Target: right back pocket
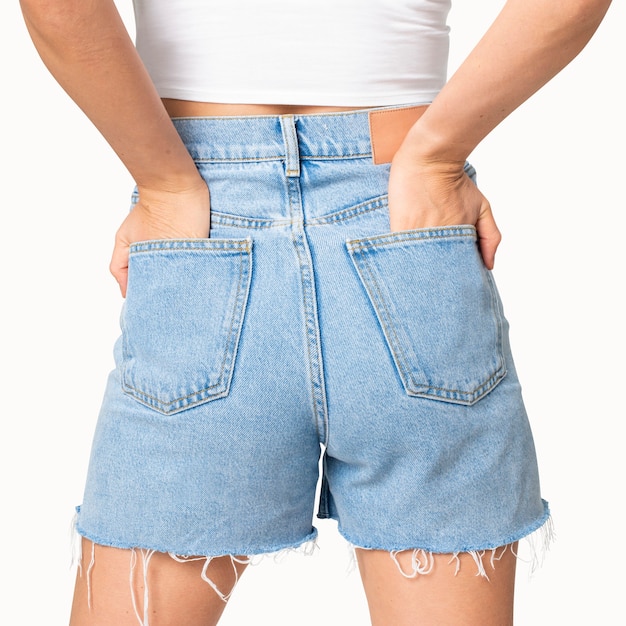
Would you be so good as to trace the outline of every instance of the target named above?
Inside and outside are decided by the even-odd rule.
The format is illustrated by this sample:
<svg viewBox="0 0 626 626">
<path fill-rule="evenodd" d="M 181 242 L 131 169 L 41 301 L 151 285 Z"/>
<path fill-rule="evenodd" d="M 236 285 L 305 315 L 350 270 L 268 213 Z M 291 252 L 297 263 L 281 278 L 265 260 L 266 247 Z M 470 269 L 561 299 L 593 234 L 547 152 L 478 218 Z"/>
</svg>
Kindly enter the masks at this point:
<svg viewBox="0 0 626 626">
<path fill-rule="evenodd" d="M 347 247 L 361 282 L 374 309 L 401 380 L 408 395 L 468 405 L 473 404 L 492 390 L 506 374 L 502 345 L 504 320 L 500 301 L 491 273 L 485 268 L 477 246 L 476 231 L 473 226 L 452 226 L 397 232 L 346 242 Z"/>
</svg>

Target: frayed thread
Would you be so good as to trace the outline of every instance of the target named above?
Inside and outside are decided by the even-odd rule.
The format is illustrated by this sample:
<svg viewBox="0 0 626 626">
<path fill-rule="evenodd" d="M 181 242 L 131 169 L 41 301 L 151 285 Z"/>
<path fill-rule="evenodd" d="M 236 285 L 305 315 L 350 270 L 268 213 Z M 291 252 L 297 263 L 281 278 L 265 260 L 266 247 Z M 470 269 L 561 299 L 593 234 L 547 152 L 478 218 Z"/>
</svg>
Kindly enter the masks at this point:
<svg viewBox="0 0 626 626">
<path fill-rule="evenodd" d="M 289 554 L 300 554 L 306 556 L 312 556 L 319 547 L 318 545 L 317 538 L 313 538 L 297 546 L 284 548 L 275 552 L 264 553 L 252 556 L 250 564 L 255 565 L 268 558 L 271 558 L 276 563 L 281 563 Z"/>
<path fill-rule="evenodd" d="M 421 575 L 428 575 L 433 571 L 435 563 L 435 553 L 422 549 L 413 549 L 411 552 L 410 571 L 406 571 L 406 567 L 403 567 L 397 556 L 409 552 L 405 550 L 390 551 L 390 555 L 395 564 L 400 574 L 407 579 L 411 579 Z M 489 562 L 491 569 L 495 569 L 496 562 L 501 560 L 506 551 L 513 548 L 506 544 L 505 546 L 488 550 L 474 551 L 455 552 L 451 554 L 448 564 L 455 564 L 454 577 L 459 573 L 461 566 L 461 555 L 467 555 L 471 557 L 475 564 L 476 568 L 476 575 L 489 580 L 489 576 L 485 567 L 485 557 L 490 552 Z"/>
<path fill-rule="evenodd" d="M 82 557 L 82 536 L 77 532 L 78 514 L 76 511 L 72 518 L 70 526 L 70 553 L 71 555 L 70 568 L 76 567 L 80 568 Z"/>
<path fill-rule="evenodd" d="M 229 555 L 235 578 L 235 582 L 229 592 L 224 592 L 218 588 L 208 575 L 208 567 L 213 559 L 223 557 L 200 556 L 194 557 L 180 556 L 173 553 L 168 553 L 171 558 L 178 562 L 184 563 L 184 562 L 205 560 L 201 575 L 202 579 L 207 583 L 224 603 L 228 602 L 234 591 L 240 577 L 237 567 L 238 564 L 255 566 L 267 558 L 271 558 L 277 563 L 281 562 L 288 554 L 293 553 L 303 554 L 309 556 L 313 554 L 318 547 L 316 539 L 312 539 L 296 547 L 288 547 L 272 553 L 265 553 L 256 555 L 244 556 L 239 556 Z"/>
<path fill-rule="evenodd" d="M 411 572 L 406 572 L 401 565 L 398 559 L 398 555 L 407 551 L 390 551 L 390 555 L 401 575 L 406 578 L 414 578 L 419 575 L 426 575 L 430 573 L 434 566 L 434 556 L 432 552 L 421 549 L 413 549 L 411 556 L 411 560 L 410 564 L 411 568 Z"/>
<path fill-rule="evenodd" d="M 151 558 L 155 554 L 156 550 L 140 549 L 131 549 L 129 576 L 129 581 L 132 604 L 136 618 L 141 626 L 149 626 L 149 596 L 147 574 L 148 576 L 148 568 Z M 135 592 L 134 581 L 137 562 L 137 551 L 141 554 L 142 560 L 143 590 L 143 619 L 139 611 Z"/>
<path fill-rule="evenodd" d="M 211 562 L 215 559 L 224 557 L 210 556 L 180 556 L 173 553 L 167 553 L 174 561 L 182 563 L 196 561 L 205 561 L 200 576 L 224 603 L 228 602 L 239 580 L 240 576 L 237 565 L 256 565 L 266 558 L 272 558 L 277 563 L 283 560 L 288 553 L 297 553 L 311 556 L 318 548 L 317 539 L 310 539 L 299 546 L 285 548 L 275 552 L 248 556 L 223 555 L 229 557 L 233 568 L 235 580 L 229 592 L 222 591 L 210 577 L 208 571 Z M 149 626 L 149 595 L 148 572 L 151 559 L 157 551 L 152 549 L 130 548 L 129 582 L 133 611 L 140 626 Z M 80 577 L 85 575 L 86 579 L 88 608 L 92 609 L 92 571 L 95 565 L 95 551 L 96 543 L 91 540 L 90 560 L 84 573 L 83 559 L 82 538 L 77 529 L 77 515 L 74 515 L 71 525 L 71 560 L 72 566 L 76 566 Z M 139 557 L 141 561 L 143 583 L 143 600 L 141 609 L 135 590 L 135 582 Z"/>
<path fill-rule="evenodd" d="M 549 517 L 539 529 L 522 539 L 526 549 L 529 553 L 529 557 L 521 557 L 519 548 L 514 550 L 514 544 L 505 545 L 496 548 L 477 551 L 456 552 L 451 554 L 448 564 L 455 563 L 454 576 L 459 573 L 461 565 L 460 555 L 465 554 L 470 556 L 476 565 L 476 575 L 489 580 L 489 576 L 484 563 L 489 562 L 491 570 L 495 569 L 497 562 L 501 560 L 509 549 L 518 560 L 529 564 L 529 575 L 533 574 L 543 563 L 546 554 L 555 538 L 553 519 Z M 434 552 L 419 548 L 411 550 L 393 550 L 389 553 L 399 572 L 404 577 L 410 579 L 415 578 L 420 575 L 427 575 L 432 572 L 435 563 Z M 400 562 L 398 555 L 411 552 L 410 564 L 403 566 Z"/>
<path fill-rule="evenodd" d="M 92 599 L 91 576 L 92 571 L 95 564 L 95 544 L 92 542 L 90 560 L 86 573 L 87 591 L 88 606 L 91 610 L 92 604 Z M 81 574 L 82 576 L 82 569 Z"/>
<path fill-rule="evenodd" d="M 207 583 L 224 603 L 229 600 L 239 580 L 239 573 L 237 568 L 237 564 L 242 564 L 247 565 L 252 564 L 252 557 L 240 557 L 229 555 L 235 578 L 235 580 L 229 592 L 222 592 L 217 586 L 209 577 L 207 573 L 210 563 L 216 558 L 224 558 L 222 557 L 201 556 L 197 557 L 182 557 L 172 553 L 168 553 L 171 558 L 177 562 L 182 563 L 197 561 L 205 561 L 201 574 L 201 578 Z"/>
<path fill-rule="evenodd" d="M 71 533 L 71 567 L 76 567 L 79 576 L 83 578 L 83 561 L 82 538 L 77 531 L 77 523 L 78 515 L 76 512 L 72 518 L 70 531 Z M 88 608 L 92 609 L 92 599 L 91 576 L 92 571 L 95 564 L 95 545 L 92 541 L 90 560 L 85 573 L 87 590 L 87 600 Z"/>
<path fill-rule="evenodd" d="M 542 565 L 546 555 L 552 544 L 556 539 L 556 534 L 552 517 L 548 517 L 545 523 L 536 531 L 524 538 L 524 543 L 525 549 L 518 549 L 515 554 L 517 559 L 529 565 L 528 572 L 530 578 Z M 529 556 L 521 556 L 520 551 L 529 552 Z"/>
</svg>

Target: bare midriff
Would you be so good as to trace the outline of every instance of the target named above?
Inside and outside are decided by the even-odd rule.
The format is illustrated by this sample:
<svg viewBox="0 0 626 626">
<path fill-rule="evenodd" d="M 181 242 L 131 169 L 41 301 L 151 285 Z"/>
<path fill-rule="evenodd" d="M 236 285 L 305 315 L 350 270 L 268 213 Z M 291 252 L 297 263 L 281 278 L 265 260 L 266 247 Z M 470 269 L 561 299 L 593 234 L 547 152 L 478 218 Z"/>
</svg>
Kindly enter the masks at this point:
<svg viewBox="0 0 626 626">
<path fill-rule="evenodd" d="M 355 110 L 363 107 L 312 106 L 302 105 L 256 104 L 233 104 L 202 102 L 172 99 L 165 98 L 163 103 L 170 117 L 185 117 L 240 116 L 279 115 L 298 114 L 302 115 Z"/>
</svg>

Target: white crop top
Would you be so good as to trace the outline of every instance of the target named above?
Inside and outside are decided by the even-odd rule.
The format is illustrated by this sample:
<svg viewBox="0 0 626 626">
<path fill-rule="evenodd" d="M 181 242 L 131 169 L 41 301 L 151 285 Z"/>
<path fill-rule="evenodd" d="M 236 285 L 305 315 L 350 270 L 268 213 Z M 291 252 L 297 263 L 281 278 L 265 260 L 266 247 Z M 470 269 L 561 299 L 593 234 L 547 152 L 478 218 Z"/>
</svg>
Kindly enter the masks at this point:
<svg viewBox="0 0 626 626">
<path fill-rule="evenodd" d="M 136 20 L 136 45 L 161 97 L 221 103 L 320 105 L 327 106 L 372 106 L 431 102 L 446 80 L 449 38 L 446 21 L 451 0 L 198 0 L 134 0 Z"/>
</svg>

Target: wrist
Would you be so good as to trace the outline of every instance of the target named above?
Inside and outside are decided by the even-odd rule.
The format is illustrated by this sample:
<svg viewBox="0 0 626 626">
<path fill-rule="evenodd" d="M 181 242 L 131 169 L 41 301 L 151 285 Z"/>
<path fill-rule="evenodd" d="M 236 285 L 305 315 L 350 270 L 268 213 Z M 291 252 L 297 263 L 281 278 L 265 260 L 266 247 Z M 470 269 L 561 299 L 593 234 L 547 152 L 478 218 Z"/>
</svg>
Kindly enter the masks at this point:
<svg viewBox="0 0 626 626">
<path fill-rule="evenodd" d="M 188 171 L 176 173 L 170 172 L 166 175 L 149 175 L 135 180 L 139 193 L 145 196 L 156 196 L 176 194 L 193 194 L 198 193 L 202 194 L 207 192 L 207 187 L 206 183 L 194 166 L 192 171 Z"/>
<path fill-rule="evenodd" d="M 464 167 L 467 158 L 471 152 L 471 148 L 448 132 L 437 127 L 432 127 L 420 120 L 409 131 L 398 151 L 400 157 L 409 159 L 416 164 L 421 164 L 425 166 L 438 165 L 445 168 L 455 169 Z"/>
<path fill-rule="evenodd" d="M 184 214 L 209 211 L 210 207 L 210 200 L 208 188 L 204 180 L 198 176 L 198 184 L 188 181 L 190 185 L 185 185 L 186 180 L 159 180 L 157 185 L 146 186 L 138 184 L 139 204 L 146 211 L 151 214 Z"/>
</svg>

